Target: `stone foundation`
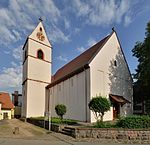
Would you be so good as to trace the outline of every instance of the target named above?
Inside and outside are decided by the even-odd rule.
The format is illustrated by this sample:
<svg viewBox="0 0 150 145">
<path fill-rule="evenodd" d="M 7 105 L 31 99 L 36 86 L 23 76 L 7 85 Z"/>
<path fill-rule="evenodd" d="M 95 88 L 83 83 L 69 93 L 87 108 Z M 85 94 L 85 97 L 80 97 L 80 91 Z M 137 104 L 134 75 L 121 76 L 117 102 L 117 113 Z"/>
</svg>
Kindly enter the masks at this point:
<svg viewBox="0 0 150 145">
<path fill-rule="evenodd" d="M 145 130 L 144 128 L 144 130 L 140 129 L 110 129 L 94 128 L 76 128 L 73 135 L 76 138 L 99 138 L 108 139 L 125 140 L 150 140 L 150 129 Z"/>
</svg>

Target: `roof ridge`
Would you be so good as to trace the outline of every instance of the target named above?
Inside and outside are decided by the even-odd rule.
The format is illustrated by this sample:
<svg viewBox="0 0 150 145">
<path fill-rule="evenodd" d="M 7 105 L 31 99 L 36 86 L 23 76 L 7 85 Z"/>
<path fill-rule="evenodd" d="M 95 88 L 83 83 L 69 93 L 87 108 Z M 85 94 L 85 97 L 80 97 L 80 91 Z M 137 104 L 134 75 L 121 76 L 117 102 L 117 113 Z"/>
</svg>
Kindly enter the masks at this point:
<svg viewBox="0 0 150 145">
<path fill-rule="evenodd" d="M 56 71 L 57 72 L 53 75 L 54 77 L 56 73 L 57 74 L 59 71 L 60 70 L 71 63 L 76 59 L 79 57 L 80 57 L 85 54 L 85 53 L 91 49 L 95 46 L 97 45 L 102 41 L 111 35 L 112 35 L 112 33 L 107 35 L 106 36 L 95 44 L 91 46 L 86 50 L 85 51 L 74 58 L 69 62 L 64 65 Z"/>
<path fill-rule="evenodd" d="M 52 77 L 52 82 L 46 87 L 49 88 L 56 84 L 69 78 L 74 75 L 79 73 L 89 68 L 89 64 L 97 54 L 103 47 L 112 35 L 115 32 L 113 31 L 112 33 L 106 36 L 98 42 L 90 47 L 85 51 L 79 55 L 69 62 L 59 69 L 57 71 Z"/>
</svg>

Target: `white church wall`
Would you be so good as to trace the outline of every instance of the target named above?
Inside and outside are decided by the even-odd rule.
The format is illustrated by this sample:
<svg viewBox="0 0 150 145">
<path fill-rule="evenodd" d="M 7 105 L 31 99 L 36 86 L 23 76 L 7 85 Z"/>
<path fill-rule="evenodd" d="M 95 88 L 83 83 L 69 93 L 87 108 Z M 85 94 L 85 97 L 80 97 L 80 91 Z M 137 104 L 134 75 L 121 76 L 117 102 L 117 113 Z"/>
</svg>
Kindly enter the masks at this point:
<svg viewBox="0 0 150 145">
<path fill-rule="evenodd" d="M 31 81 L 29 80 L 27 84 L 27 91 L 28 89 L 27 94 L 28 98 L 27 99 L 27 112 L 26 116 L 27 118 L 30 117 L 35 117 L 44 116 L 45 106 L 45 87 L 48 85 L 46 84 L 33 81 Z"/>
<path fill-rule="evenodd" d="M 109 98 L 109 94 L 119 95 L 122 96 L 132 102 L 132 80 L 128 69 L 122 53 L 120 49 L 120 45 L 119 44 L 115 33 L 113 33 L 111 37 L 96 56 L 95 57 L 90 64 L 91 72 L 90 70 L 91 78 L 91 98 L 95 96 L 101 94 L 99 95 L 105 96 L 108 98 Z M 109 110 L 104 117 L 104 120 L 112 120 L 113 118 L 113 111 L 111 106 L 110 112 Z M 125 114 L 131 114 L 132 112 L 132 105 L 131 105 L 127 107 L 123 106 L 121 109 L 121 112 L 128 112 Z M 95 122 L 95 119 L 93 114 L 91 111 L 91 122 Z M 114 62 L 116 59 L 117 65 L 118 66 L 114 66 Z"/>
<path fill-rule="evenodd" d="M 50 92 L 52 93 L 51 97 L 53 97 L 49 100 L 51 100 L 51 104 L 50 102 L 51 108 L 50 106 L 52 114 L 53 117 L 57 117 L 56 113 L 55 112 L 55 106 L 58 104 L 62 104 L 66 105 L 67 109 L 67 113 L 65 114 L 64 118 L 73 119 L 82 121 L 86 121 L 89 116 L 88 112 L 87 111 L 87 100 L 85 96 L 86 95 L 85 90 L 85 72 L 86 71 L 82 72 L 56 85 L 51 88 L 50 87 Z M 89 83 L 89 70 L 87 70 L 87 74 L 88 74 L 87 78 Z M 87 89 L 91 87 L 88 86 L 90 85 L 88 84 L 87 83 L 88 87 Z"/>
<path fill-rule="evenodd" d="M 28 73 L 28 78 L 31 79 L 40 81 L 47 82 L 47 83 L 50 82 L 51 79 L 50 76 L 51 78 L 50 73 L 50 65 L 43 61 L 39 59 L 38 58 L 35 62 L 35 58 L 30 57 L 32 58 L 28 59 L 28 69 L 30 69 L 30 71 Z"/>
</svg>

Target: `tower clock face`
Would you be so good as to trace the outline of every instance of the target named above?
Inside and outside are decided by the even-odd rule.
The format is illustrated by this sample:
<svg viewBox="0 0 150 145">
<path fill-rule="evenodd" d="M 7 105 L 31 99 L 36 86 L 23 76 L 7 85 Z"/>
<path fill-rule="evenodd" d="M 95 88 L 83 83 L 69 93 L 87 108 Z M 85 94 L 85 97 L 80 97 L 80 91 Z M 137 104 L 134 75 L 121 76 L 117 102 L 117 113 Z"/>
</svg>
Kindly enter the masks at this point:
<svg viewBox="0 0 150 145">
<path fill-rule="evenodd" d="M 37 37 L 40 41 L 44 41 L 45 39 L 45 37 L 42 31 L 42 30 L 41 26 L 39 30 L 37 33 Z"/>
</svg>

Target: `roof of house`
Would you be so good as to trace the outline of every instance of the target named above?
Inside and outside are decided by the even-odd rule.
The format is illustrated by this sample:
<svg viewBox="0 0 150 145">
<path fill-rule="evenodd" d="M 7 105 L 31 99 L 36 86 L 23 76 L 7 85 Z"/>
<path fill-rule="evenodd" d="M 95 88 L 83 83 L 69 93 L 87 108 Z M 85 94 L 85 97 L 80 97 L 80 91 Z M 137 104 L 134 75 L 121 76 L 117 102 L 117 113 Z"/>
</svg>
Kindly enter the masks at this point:
<svg viewBox="0 0 150 145">
<path fill-rule="evenodd" d="M 96 44 L 91 47 L 74 59 L 65 65 L 56 72 L 52 77 L 52 83 L 47 86 L 46 88 L 49 88 L 62 81 L 80 72 L 89 67 L 90 66 L 88 66 L 91 61 L 95 56 L 101 49 L 105 44 L 112 34 L 113 34 L 114 30 L 112 33 L 104 38 Z"/>
<path fill-rule="evenodd" d="M 9 94 L 4 92 L 0 92 L 0 101 L 2 105 L 2 107 L 0 108 L 5 109 L 13 109 L 14 107 L 14 106 L 10 98 L 10 95 Z"/>
</svg>

